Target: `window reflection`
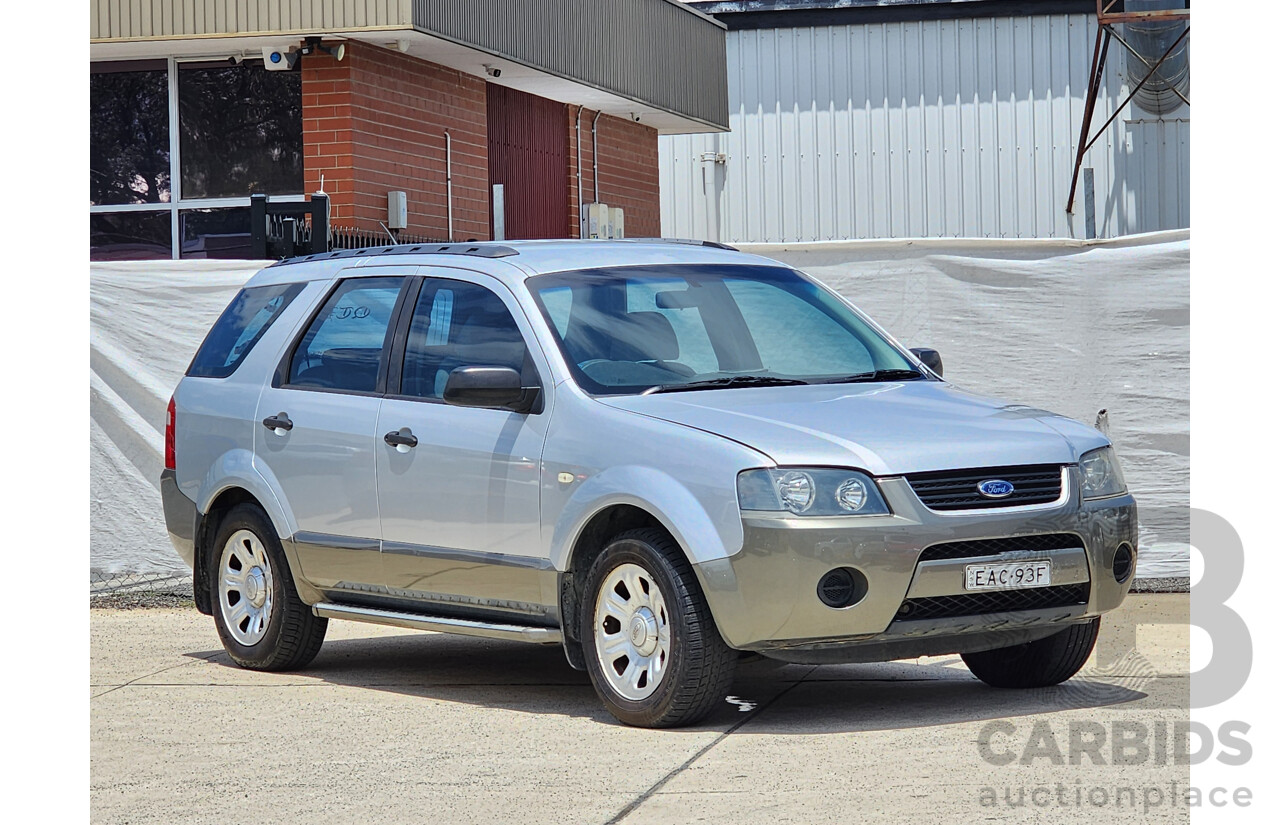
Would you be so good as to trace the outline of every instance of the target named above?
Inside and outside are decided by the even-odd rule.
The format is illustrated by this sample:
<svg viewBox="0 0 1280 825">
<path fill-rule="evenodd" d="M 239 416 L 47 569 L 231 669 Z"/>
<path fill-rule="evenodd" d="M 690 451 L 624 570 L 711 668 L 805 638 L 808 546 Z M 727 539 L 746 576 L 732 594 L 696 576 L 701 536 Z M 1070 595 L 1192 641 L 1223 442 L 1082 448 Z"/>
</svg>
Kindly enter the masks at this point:
<svg viewBox="0 0 1280 825">
<path fill-rule="evenodd" d="M 180 213 L 180 220 L 182 240 L 181 257 L 185 259 L 248 259 L 253 257 L 250 224 L 250 209 L 246 207 L 203 210 L 185 210 Z"/>
<path fill-rule="evenodd" d="M 162 203 L 171 201 L 167 74 L 162 61 L 156 70 L 120 70 L 136 68 L 139 64 L 106 64 L 95 67 L 90 80 L 90 204 Z"/>
<path fill-rule="evenodd" d="M 303 188 L 301 77 L 299 72 L 266 71 L 258 61 L 239 64 L 183 64 L 178 71 L 179 116 L 182 198 L 243 197 L 256 193 L 277 194 L 301 193 Z"/>
<path fill-rule="evenodd" d="M 90 260 L 122 260 L 171 259 L 170 211 L 166 210 L 156 211 L 138 211 L 90 214 Z"/>
</svg>

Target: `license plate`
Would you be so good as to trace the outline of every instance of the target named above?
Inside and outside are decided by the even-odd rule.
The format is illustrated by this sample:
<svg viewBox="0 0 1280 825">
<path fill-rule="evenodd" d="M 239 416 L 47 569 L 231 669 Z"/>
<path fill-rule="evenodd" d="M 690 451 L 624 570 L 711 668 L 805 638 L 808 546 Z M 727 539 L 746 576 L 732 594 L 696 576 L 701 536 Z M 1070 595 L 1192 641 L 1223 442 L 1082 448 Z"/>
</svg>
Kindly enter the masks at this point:
<svg viewBox="0 0 1280 825">
<path fill-rule="evenodd" d="M 1031 588 L 1050 586 L 1052 562 L 1047 560 L 1006 563 L 978 564 L 967 565 L 965 569 L 966 578 L 965 589 L 970 591 L 981 590 L 1001 590 Z"/>
</svg>

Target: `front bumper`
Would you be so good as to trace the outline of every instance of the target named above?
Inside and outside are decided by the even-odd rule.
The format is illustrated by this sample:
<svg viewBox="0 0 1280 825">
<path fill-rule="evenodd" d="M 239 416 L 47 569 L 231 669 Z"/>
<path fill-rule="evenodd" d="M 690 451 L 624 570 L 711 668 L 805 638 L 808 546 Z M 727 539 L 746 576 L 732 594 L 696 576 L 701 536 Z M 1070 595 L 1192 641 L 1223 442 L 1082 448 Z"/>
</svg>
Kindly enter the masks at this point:
<svg viewBox="0 0 1280 825">
<path fill-rule="evenodd" d="M 1040 638 L 1072 622 L 1084 621 L 1121 605 L 1133 574 L 1118 583 L 1111 569 L 1118 546 L 1137 547 L 1137 506 L 1130 495 L 1088 502 L 1080 500 L 1078 470 L 1069 468 L 1066 500 L 1049 505 L 940 514 L 925 508 L 902 477 L 878 480 L 893 516 L 820 518 L 744 517 L 744 549 L 730 558 L 694 565 L 720 633 L 730 646 L 793 661 L 868 661 L 995 648 Z M 980 611 L 913 619 L 911 607 L 966 594 L 964 567 L 978 560 L 1007 561 L 1031 558 L 1052 560 L 1052 585 L 1078 588 L 1083 603 L 1048 608 L 1015 606 L 1012 601 L 997 599 Z M 1078 546 L 921 562 L 924 549 L 946 542 L 1072 533 Z M 818 581 L 837 567 L 853 567 L 867 578 L 867 595 L 850 607 L 830 608 L 817 597 Z"/>
</svg>

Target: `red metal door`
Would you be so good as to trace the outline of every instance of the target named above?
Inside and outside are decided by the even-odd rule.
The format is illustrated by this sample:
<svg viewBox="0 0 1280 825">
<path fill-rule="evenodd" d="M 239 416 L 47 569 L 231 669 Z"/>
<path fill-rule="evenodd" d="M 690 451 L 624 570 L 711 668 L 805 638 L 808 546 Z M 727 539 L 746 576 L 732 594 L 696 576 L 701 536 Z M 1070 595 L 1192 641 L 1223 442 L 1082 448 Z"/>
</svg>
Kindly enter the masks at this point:
<svg viewBox="0 0 1280 825">
<path fill-rule="evenodd" d="M 507 239 L 566 238 L 569 219 L 567 114 L 564 104 L 490 83 L 487 89 L 488 160 L 490 185 L 503 184 L 505 205 L 505 234 Z"/>
</svg>

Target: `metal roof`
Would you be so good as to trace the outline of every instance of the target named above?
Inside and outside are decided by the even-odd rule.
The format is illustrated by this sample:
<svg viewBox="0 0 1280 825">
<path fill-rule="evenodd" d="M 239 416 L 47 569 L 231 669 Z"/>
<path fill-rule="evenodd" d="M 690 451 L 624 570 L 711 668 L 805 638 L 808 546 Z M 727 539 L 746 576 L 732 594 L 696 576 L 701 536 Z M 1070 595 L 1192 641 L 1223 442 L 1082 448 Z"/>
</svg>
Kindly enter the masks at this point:
<svg viewBox="0 0 1280 825">
<path fill-rule="evenodd" d="M 569 0 L 243 0 L 234 4 L 209 0 L 90 0 L 90 60 L 224 56 L 295 44 L 307 36 L 355 39 L 403 51 L 529 93 L 621 116 L 633 115 L 663 133 L 713 132 L 728 129 L 728 102 L 724 24 L 675 0 L 610 0 L 606 3 Z M 490 78 L 487 66 L 501 69 L 501 78 Z"/>
<path fill-rule="evenodd" d="M 731 30 L 797 27 L 801 26 L 882 23 L 1006 16 L 1010 17 L 1051 14 L 1093 13 L 1097 0 L 712 0 L 708 2 L 693 2 L 689 5 L 706 14 L 716 16 Z"/>
</svg>

